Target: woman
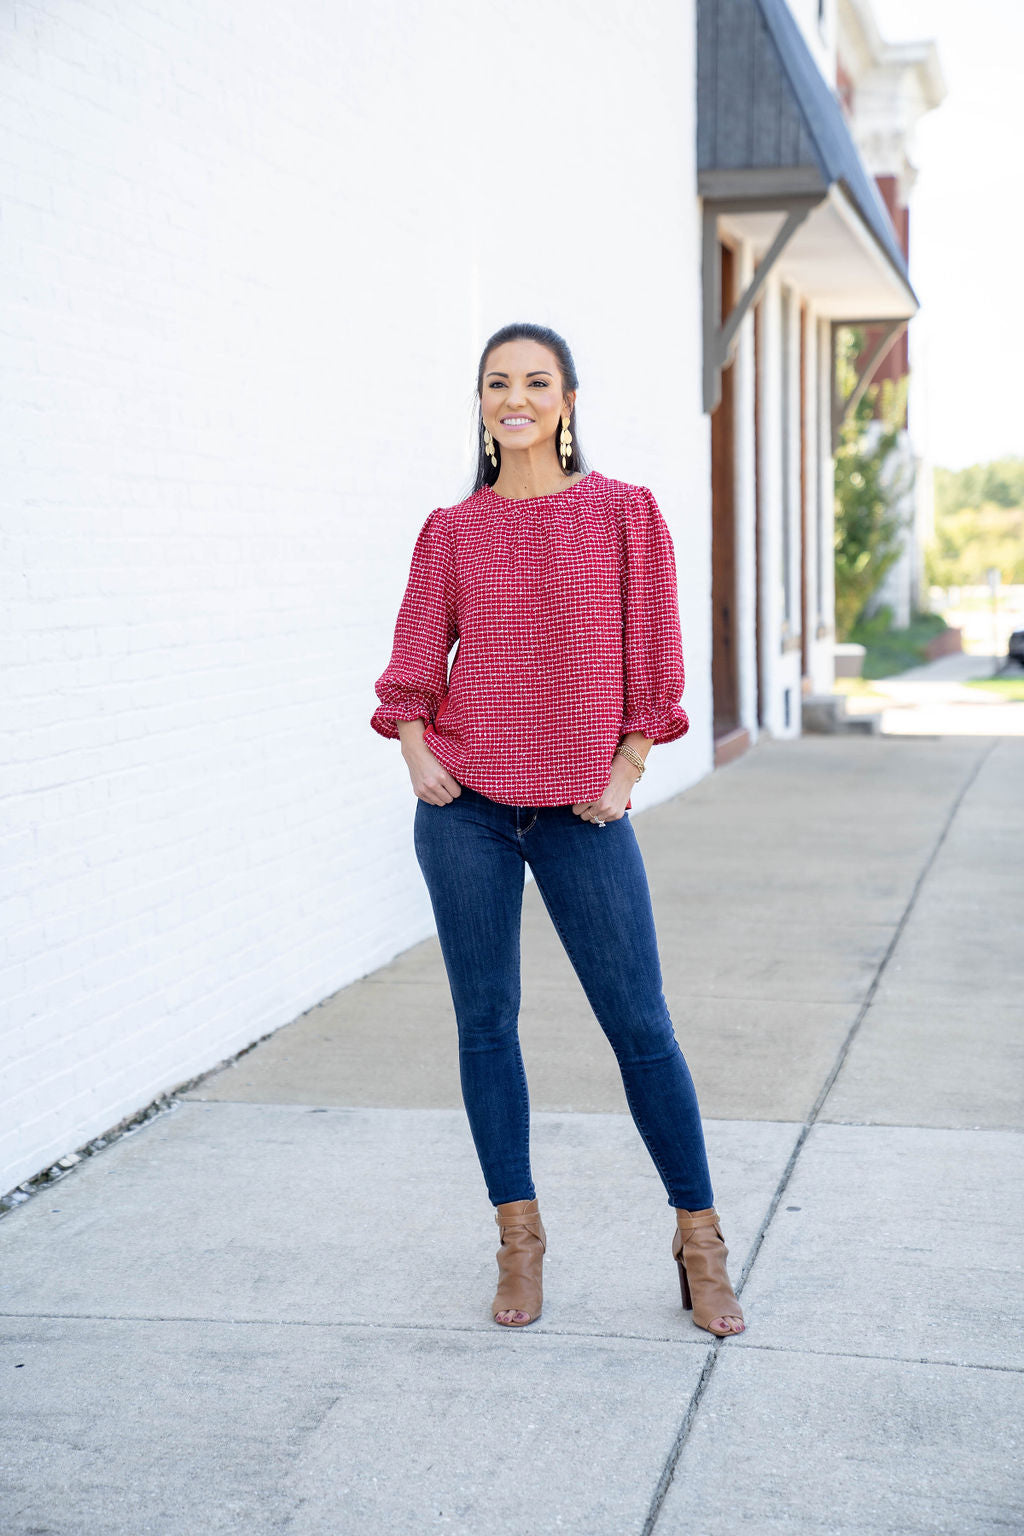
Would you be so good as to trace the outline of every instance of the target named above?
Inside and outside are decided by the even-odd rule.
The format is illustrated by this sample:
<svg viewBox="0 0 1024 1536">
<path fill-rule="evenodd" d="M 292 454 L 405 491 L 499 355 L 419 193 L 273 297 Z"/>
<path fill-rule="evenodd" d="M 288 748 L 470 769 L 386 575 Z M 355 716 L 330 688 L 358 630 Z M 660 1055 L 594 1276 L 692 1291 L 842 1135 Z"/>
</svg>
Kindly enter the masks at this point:
<svg viewBox="0 0 1024 1536">
<path fill-rule="evenodd" d="M 476 378 L 480 412 L 476 482 L 462 502 L 430 512 L 417 537 L 389 664 L 375 686 L 380 703 L 370 722 L 383 737 L 399 738 L 415 794 L 414 847 L 430 896 L 456 1014 L 463 1101 L 500 1233 L 495 1322 L 522 1327 L 540 1317 L 545 1237 L 530 1167 L 528 1088 L 518 1039 L 520 917 L 527 863 L 590 1003 L 616 1054 L 631 1114 L 677 1213 L 673 1245 L 684 1303 L 698 1325 L 720 1337 L 744 1331 L 743 1314 L 728 1278 L 695 1091 L 666 1007 L 646 872 L 628 813 L 650 746 L 684 735 L 690 723 L 679 702 L 684 682 L 673 545 L 651 491 L 588 471 L 576 438 L 576 368 L 564 339 L 544 327 L 516 323 L 494 333 L 484 348 Z M 450 676 L 446 658 L 458 639 Z"/>
</svg>

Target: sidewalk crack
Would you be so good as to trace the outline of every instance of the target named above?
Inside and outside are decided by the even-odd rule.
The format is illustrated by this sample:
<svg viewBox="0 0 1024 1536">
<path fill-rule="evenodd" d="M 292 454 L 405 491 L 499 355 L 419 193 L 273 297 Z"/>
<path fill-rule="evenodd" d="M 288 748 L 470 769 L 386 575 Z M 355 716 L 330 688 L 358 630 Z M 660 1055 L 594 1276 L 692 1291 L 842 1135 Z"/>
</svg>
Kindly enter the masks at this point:
<svg viewBox="0 0 1024 1536">
<path fill-rule="evenodd" d="M 925 882 L 946 840 L 963 801 L 998 744 L 998 739 L 992 738 L 980 753 L 953 800 L 941 830 L 917 877 L 885 952 L 878 964 L 867 992 L 826 1076 L 796 1140 L 750 1249 L 735 1289 L 740 1297 L 793 1173 L 804 1145 L 828 1098 L 876 994 L 883 975 L 898 946 Z M 702 1372 L 666 1459 L 652 1498 L 641 1536 L 652 1536 L 688 1435 L 712 1376 L 725 1339 L 718 1339 L 715 1344 Z"/>
</svg>

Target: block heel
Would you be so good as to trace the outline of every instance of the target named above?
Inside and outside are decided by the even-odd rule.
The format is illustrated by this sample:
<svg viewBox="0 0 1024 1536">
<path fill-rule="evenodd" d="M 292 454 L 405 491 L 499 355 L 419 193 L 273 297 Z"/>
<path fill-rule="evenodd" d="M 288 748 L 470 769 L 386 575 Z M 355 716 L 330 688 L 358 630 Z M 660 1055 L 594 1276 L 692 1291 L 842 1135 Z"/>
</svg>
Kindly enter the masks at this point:
<svg viewBox="0 0 1024 1536">
<path fill-rule="evenodd" d="M 540 1217 L 537 1199 L 498 1204 L 494 1215 L 500 1231 L 500 1244 L 497 1254 L 499 1282 L 492 1306 L 493 1319 L 503 1327 L 523 1327 L 539 1319 L 542 1308 L 542 1272 L 543 1256 L 546 1249 L 546 1233 Z M 498 1314 L 508 1311 L 527 1313 L 525 1321 L 500 1322 Z"/>
<path fill-rule="evenodd" d="M 694 1323 L 717 1337 L 728 1337 L 745 1330 L 743 1313 L 727 1273 L 726 1262 L 728 1251 L 721 1232 L 719 1215 L 712 1206 L 699 1212 L 676 1208 L 677 1228 L 673 1238 L 672 1252 L 678 1267 L 683 1310 L 692 1311 Z M 731 1317 L 740 1320 L 740 1328 L 722 1330 L 710 1327 L 710 1323 L 721 1317 Z"/>
</svg>

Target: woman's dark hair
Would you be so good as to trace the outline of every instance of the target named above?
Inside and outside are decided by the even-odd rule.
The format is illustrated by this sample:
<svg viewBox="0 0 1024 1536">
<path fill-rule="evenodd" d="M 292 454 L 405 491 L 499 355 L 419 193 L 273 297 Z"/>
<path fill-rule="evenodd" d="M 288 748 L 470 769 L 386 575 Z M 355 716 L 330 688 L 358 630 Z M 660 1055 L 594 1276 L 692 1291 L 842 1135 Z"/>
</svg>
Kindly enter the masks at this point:
<svg viewBox="0 0 1024 1536">
<path fill-rule="evenodd" d="M 511 323 L 496 331 L 486 342 L 479 360 L 476 395 L 476 425 L 477 459 L 474 480 L 469 494 L 496 482 L 500 471 L 501 447 L 495 442 L 494 453 L 499 462 L 496 469 L 484 449 L 483 428 L 481 405 L 485 364 L 491 352 L 497 347 L 509 341 L 526 339 L 542 344 L 553 352 L 557 359 L 561 375 L 561 387 L 563 394 L 578 388 L 578 379 L 572 354 L 565 340 L 551 328 L 529 323 Z M 576 422 L 575 401 L 569 419 L 569 430 L 572 437 L 572 446 L 564 473 L 569 476 L 581 471 L 585 474 L 589 469 L 580 448 Z"/>
</svg>

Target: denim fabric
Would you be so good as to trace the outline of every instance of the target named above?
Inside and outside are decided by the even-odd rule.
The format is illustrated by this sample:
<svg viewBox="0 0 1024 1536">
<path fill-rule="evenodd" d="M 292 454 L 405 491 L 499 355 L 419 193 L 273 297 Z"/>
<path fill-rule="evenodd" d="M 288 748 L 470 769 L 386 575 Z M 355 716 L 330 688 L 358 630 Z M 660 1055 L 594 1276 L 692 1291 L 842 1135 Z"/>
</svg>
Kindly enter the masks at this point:
<svg viewBox="0 0 1024 1536">
<path fill-rule="evenodd" d="M 414 822 L 414 849 L 429 892 L 456 1015 L 463 1099 L 490 1200 L 494 1204 L 535 1197 L 530 1163 L 528 1086 L 519 1041 L 521 907 L 527 864 L 592 1008 L 616 1055 L 630 1112 L 674 1207 L 701 1210 L 714 1205 L 697 1096 L 666 1005 L 646 870 L 628 813 L 602 827 L 574 815 L 571 806 L 526 807 L 499 803 L 463 785 L 460 796 L 444 807 L 417 800 Z"/>
</svg>

